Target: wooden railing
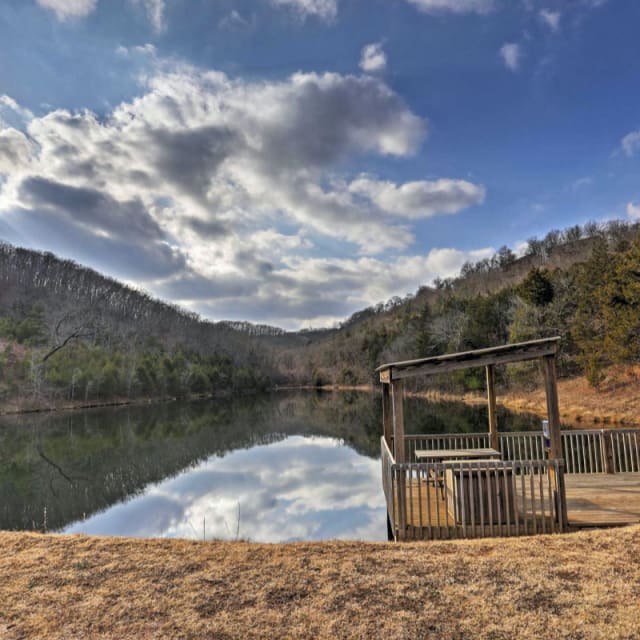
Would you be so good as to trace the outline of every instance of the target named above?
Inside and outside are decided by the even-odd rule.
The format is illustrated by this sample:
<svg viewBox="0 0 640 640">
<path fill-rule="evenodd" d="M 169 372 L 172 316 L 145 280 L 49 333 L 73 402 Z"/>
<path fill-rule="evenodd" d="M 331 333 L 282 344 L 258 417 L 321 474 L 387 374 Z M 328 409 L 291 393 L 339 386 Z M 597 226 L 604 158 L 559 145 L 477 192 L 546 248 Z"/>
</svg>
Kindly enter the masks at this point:
<svg viewBox="0 0 640 640">
<path fill-rule="evenodd" d="M 616 429 L 562 430 L 561 437 L 566 474 L 577 474 L 640 472 L 640 429 Z M 415 450 L 439 450 L 473 448 L 482 448 L 490 446 L 488 433 L 471 433 L 467 434 L 426 434 L 405 436 L 406 461 L 415 461 Z M 531 461 L 546 460 L 546 451 L 542 431 L 531 432 L 499 432 L 499 445 L 503 460 L 508 461 L 524 460 Z"/>
<path fill-rule="evenodd" d="M 382 474 L 383 494 L 384 492 L 387 508 L 387 513 L 390 525 L 394 522 L 394 517 L 395 505 L 393 485 L 393 466 L 395 462 L 385 439 L 383 435 L 381 439 L 381 454 Z"/>
<path fill-rule="evenodd" d="M 605 447 L 604 459 L 608 459 L 612 472 L 640 472 L 640 429 L 616 429 L 602 431 Z"/>
<path fill-rule="evenodd" d="M 391 528 L 396 540 L 468 538 L 527 535 L 560 532 L 566 529 L 563 463 L 557 460 L 474 461 L 447 463 L 395 463 L 383 437 L 381 445 L 384 489 Z"/>
</svg>

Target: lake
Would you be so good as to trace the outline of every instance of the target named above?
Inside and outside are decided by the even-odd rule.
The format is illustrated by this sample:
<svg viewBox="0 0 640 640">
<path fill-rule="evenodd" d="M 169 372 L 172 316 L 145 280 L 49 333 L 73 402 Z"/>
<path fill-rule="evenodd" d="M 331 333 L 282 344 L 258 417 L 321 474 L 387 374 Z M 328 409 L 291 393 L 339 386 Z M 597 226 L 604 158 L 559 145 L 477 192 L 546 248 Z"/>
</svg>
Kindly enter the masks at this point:
<svg viewBox="0 0 640 640">
<path fill-rule="evenodd" d="M 244 539 L 263 542 L 336 539 L 386 540 L 386 515 L 380 475 L 379 446 L 382 424 L 380 396 L 361 392 L 306 392 L 279 393 L 241 398 L 5 417 L 0 421 L 0 529 L 52 531 L 105 535 L 207 539 Z M 412 434 L 487 431 L 487 408 L 411 399 L 405 400 L 406 431 Z M 540 420 L 536 416 L 511 414 L 499 411 L 499 430 L 539 430 Z"/>
</svg>

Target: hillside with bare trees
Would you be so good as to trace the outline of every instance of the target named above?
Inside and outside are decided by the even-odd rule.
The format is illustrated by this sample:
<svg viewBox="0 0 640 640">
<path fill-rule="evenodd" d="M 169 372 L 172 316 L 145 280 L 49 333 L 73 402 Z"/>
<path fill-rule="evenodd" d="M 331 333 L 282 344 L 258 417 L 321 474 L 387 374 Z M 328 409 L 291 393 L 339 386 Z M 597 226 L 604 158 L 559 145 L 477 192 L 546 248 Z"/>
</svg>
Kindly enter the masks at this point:
<svg viewBox="0 0 640 640">
<path fill-rule="evenodd" d="M 561 231 L 552 230 L 542 239 L 530 238 L 522 256 L 517 257 L 508 247 L 503 247 L 491 258 L 463 265 L 459 277 L 436 281 L 403 298 L 397 297 L 358 312 L 336 328 L 273 337 L 268 340 L 279 347 L 278 370 L 289 379 L 301 384 L 360 384 L 374 382 L 373 370 L 381 363 L 493 346 L 505 343 L 558 335 L 562 337 L 559 365 L 561 376 L 585 374 L 592 385 L 598 385 L 605 367 L 612 364 L 635 364 L 640 356 L 635 345 L 640 344 L 640 225 L 615 220 L 605 224 L 588 223 Z M 451 391 L 465 391 L 484 388 L 483 371 L 473 371 L 430 382 Z M 502 382 L 509 385 L 534 387 L 537 374 L 534 366 L 522 365 L 502 374 Z"/>
<path fill-rule="evenodd" d="M 266 388 L 270 383 L 271 368 L 266 350 L 250 335 L 224 323 L 214 323 L 203 320 L 195 314 L 158 300 L 68 260 L 62 260 L 53 255 L 1 244 L 0 249 L 0 397 L 6 403 L 18 398 L 35 407 L 63 401 L 94 402 L 116 398 L 183 396 L 193 394 L 236 392 Z"/>
<path fill-rule="evenodd" d="M 636 364 L 640 358 L 640 225 L 614 221 L 603 225 L 593 223 L 547 234 L 544 239 L 531 238 L 522 256 L 503 246 L 492 258 L 463 265 L 459 276 L 425 285 L 416 292 L 356 312 L 337 327 L 290 332 L 274 327 L 243 322 L 212 322 L 67 260 L 48 254 L 0 244 L 0 397 L 6 407 L 23 408 L 141 398 L 176 397 L 254 391 L 280 385 L 367 384 L 374 381 L 373 371 L 381 362 L 408 359 L 555 335 L 561 335 L 560 375 L 584 374 L 595 387 L 609 364 Z M 447 390 L 463 391 L 483 388 L 482 372 L 471 371 L 434 382 Z M 525 364 L 502 374 L 502 384 L 535 386 L 536 370 Z"/>
</svg>

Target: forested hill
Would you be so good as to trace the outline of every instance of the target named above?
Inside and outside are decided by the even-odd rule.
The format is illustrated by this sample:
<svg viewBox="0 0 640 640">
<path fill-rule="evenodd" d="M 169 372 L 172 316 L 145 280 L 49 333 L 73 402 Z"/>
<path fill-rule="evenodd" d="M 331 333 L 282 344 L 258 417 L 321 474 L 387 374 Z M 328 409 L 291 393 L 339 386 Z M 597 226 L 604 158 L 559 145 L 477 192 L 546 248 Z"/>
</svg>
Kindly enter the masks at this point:
<svg viewBox="0 0 640 640">
<path fill-rule="evenodd" d="M 600 381 L 604 368 L 614 363 L 635 364 L 640 362 L 640 225 L 614 221 L 604 225 L 588 224 L 530 239 L 521 258 L 504 246 L 490 259 L 463 265 L 460 276 L 422 287 L 415 293 L 361 310 L 335 328 L 289 332 L 273 327 L 241 322 L 209 322 L 175 306 L 160 301 L 68 260 L 0 243 L 0 402 L 6 408 L 36 407 L 69 402 L 96 402 L 105 400 L 241 392 L 268 388 L 276 384 L 356 384 L 374 381 L 373 370 L 382 362 L 433 355 L 561 334 L 560 375 L 585 373 L 594 385 Z M 469 371 L 437 382 L 455 390 L 482 388 L 482 372 Z M 502 373 L 502 383 L 530 384 L 536 375 L 531 366 L 511 367 L 508 379 Z"/>
<path fill-rule="evenodd" d="M 598 385 L 606 366 L 613 364 L 636 364 L 640 362 L 640 224 L 612 221 L 605 224 L 588 223 L 561 231 L 552 230 L 542 239 L 530 238 L 522 257 L 518 257 L 507 247 L 501 248 L 492 258 L 465 264 L 457 278 L 436 281 L 433 287 L 422 286 L 417 292 L 358 312 L 336 329 L 304 333 L 304 346 L 300 346 L 301 333 L 269 338 L 271 344 L 279 344 L 278 363 L 280 371 L 289 379 L 300 383 L 325 384 L 354 384 L 374 381 L 373 371 L 380 363 L 428 356 L 556 335 L 563 336 L 559 365 L 561 375 L 586 374 L 591 384 Z M 483 371 L 467 371 L 433 382 L 454 391 L 483 388 Z M 501 373 L 503 383 L 519 385 L 536 384 L 536 365 L 522 365 Z"/>
<path fill-rule="evenodd" d="M 250 390 L 269 387 L 273 373 L 267 350 L 251 336 L 226 323 L 211 323 L 177 307 L 160 301 L 69 260 L 62 260 L 51 254 L 18 248 L 2 243 L 0 247 L 0 401 L 6 404 L 20 398 L 21 405 L 38 406 L 59 400 L 96 401 L 117 398 L 172 396 Z"/>
</svg>

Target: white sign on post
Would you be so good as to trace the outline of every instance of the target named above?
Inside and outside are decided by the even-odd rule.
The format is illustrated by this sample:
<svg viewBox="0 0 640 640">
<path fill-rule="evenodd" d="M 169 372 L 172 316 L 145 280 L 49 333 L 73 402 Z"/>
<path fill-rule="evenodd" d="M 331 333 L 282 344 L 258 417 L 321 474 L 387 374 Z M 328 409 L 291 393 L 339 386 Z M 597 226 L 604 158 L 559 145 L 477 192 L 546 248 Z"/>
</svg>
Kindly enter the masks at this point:
<svg viewBox="0 0 640 640">
<path fill-rule="evenodd" d="M 550 448 L 550 438 L 549 425 L 549 421 L 545 419 L 545 420 L 542 421 L 542 426 L 544 442 L 545 449 L 549 450 Z"/>
</svg>

